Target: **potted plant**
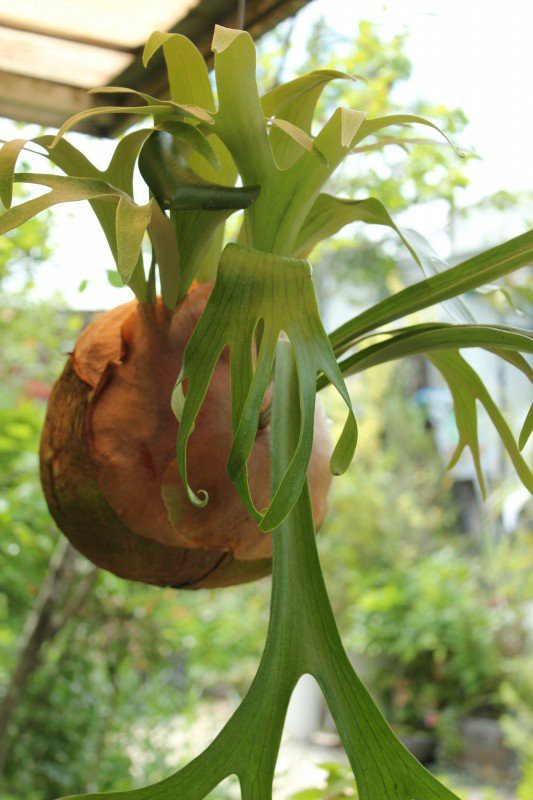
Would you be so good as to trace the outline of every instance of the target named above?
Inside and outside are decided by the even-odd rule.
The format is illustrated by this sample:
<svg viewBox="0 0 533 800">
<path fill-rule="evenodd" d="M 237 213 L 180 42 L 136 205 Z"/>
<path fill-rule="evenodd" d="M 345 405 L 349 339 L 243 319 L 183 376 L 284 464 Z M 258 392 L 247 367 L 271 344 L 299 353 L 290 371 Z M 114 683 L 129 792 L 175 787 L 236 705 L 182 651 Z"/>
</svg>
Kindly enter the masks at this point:
<svg viewBox="0 0 533 800">
<path fill-rule="evenodd" d="M 255 46 L 246 32 L 217 27 L 213 41 L 217 98 L 216 104 L 202 56 L 184 36 L 153 33 L 145 48 L 145 62 L 161 47 L 167 63 L 171 98 L 163 101 L 141 93 L 139 105 L 95 108 L 74 116 L 54 136 L 33 140 L 65 175 L 16 173 L 16 161 L 26 141 L 7 142 L 0 152 L 0 194 L 7 209 L 0 218 L 0 232 L 7 232 L 53 204 L 88 199 L 103 227 L 123 281 L 137 298 L 97 319 L 81 336 L 51 397 L 41 445 L 42 482 L 51 512 L 61 528 L 86 556 L 127 578 L 186 588 L 223 585 L 256 578 L 273 567 L 271 624 L 258 673 L 241 706 L 206 751 L 164 782 L 117 797 L 200 800 L 230 773 L 238 775 L 244 800 L 269 798 L 288 700 L 300 675 L 313 674 L 323 690 L 353 768 L 361 800 L 454 798 L 398 741 L 353 670 L 339 637 L 317 557 L 314 532 L 324 515 L 330 475 L 345 472 L 357 445 L 357 422 L 343 377 L 396 358 L 423 353 L 441 370 L 453 394 L 460 437 L 456 456 L 469 446 L 482 479 L 476 428 L 476 401 L 486 407 L 523 482 L 532 478 L 504 419 L 476 373 L 460 355 L 461 347 L 485 347 L 528 373 L 529 367 L 519 352 L 531 352 L 531 337 L 522 330 L 463 322 L 388 326 L 438 302 L 451 303 L 455 316 L 466 313 L 457 297 L 525 265 L 533 253 L 533 233 L 527 233 L 436 275 L 428 247 L 419 236 L 399 228 L 378 199 L 345 200 L 321 192 L 344 157 L 400 140 L 402 136 L 379 136 L 386 128 L 417 123 L 439 130 L 432 122 L 404 113 L 369 120 L 359 110 L 338 109 L 316 137 L 310 135 L 314 111 L 322 89 L 331 80 L 354 78 L 334 71 L 316 71 L 260 95 L 255 80 Z M 392 227 L 427 277 L 382 301 L 327 335 L 319 315 L 308 256 L 315 245 L 353 220 Z M 107 170 L 100 171 L 63 137 L 86 116 L 115 113 L 152 117 L 154 123 L 126 135 L 118 144 Z M 346 424 L 331 454 L 316 393 L 331 382 L 346 405 Z M 46 187 L 46 193 L 9 209 L 13 181 Z M 222 246 L 225 218 L 241 209 L 242 225 L 236 241 Z M 140 206 L 133 198 L 133 172 L 137 162 L 151 197 Z M 151 264 L 145 272 L 141 248 L 147 234 L 151 245 Z M 532 421 L 528 418 L 520 442 L 525 443 Z M 101 91 L 133 93 L 130 89 L 108 87 Z"/>
</svg>

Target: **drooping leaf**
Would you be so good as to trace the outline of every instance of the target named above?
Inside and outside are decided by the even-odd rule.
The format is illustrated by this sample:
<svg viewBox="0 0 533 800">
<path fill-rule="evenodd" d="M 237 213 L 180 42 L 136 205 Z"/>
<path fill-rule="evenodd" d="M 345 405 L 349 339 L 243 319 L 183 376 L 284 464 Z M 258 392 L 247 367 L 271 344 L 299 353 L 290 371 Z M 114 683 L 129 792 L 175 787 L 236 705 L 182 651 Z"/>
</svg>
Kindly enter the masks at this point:
<svg viewBox="0 0 533 800">
<path fill-rule="evenodd" d="M 205 115 L 198 116 L 198 112 L 190 106 L 166 105 L 162 102 L 155 105 L 135 106 L 118 106 L 98 107 L 87 109 L 74 115 L 65 122 L 54 137 L 50 147 L 54 148 L 67 132 L 81 121 L 97 116 L 108 116 L 116 114 L 125 114 L 141 116 L 155 116 L 163 114 L 170 116 L 174 116 L 178 119 L 183 118 L 195 118 L 205 122 Z"/>
<path fill-rule="evenodd" d="M 159 105 L 168 108 L 167 112 L 162 111 L 156 112 L 156 114 L 163 113 L 176 112 L 181 116 L 190 117 L 201 121 L 208 124 L 213 124 L 213 118 L 210 113 L 200 106 L 180 103 L 177 103 L 172 100 L 162 100 L 140 91 L 128 87 L 106 86 L 97 89 L 89 90 L 89 94 L 93 93 L 122 94 L 132 94 L 142 98 L 151 108 L 156 109 Z"/>
<path fill-rule="evenodd" d="M 372 143 L 364 145 L 358 145 L 352 148 L 351 153 L 358 154 L 376 151 L 390 145 L 397 146 L 401 148 L 404 152 L 409 153 L 409 146 L 419 144 L 434 146 L 443 146 L 445 143 L 430 139 L 418 137 L 406 136 L 376 136 L 376 140 Z"/>
<path fill-rule="evenodd" d="M 5 211 L 0 217 L 0 234 L 5 233 L 21 225 L 42 211 L 54 205 L 61 203 L 100 198 L 107 198 L 117 200 L 124 195 L 119 190 L 104 181 L 96 179 L 78 178 L 33 173 L 31 174 L 15 174 L 14 181 L 44 186 L 52 190 L 44 194 L 21 203 Z"/>
<path fill-rule="evenodd" d="M 350 463 L 355 448 L 357 429 L 349 397 L 320 319 L 308 263 L 264 253 L 229 244 L 223 253 L 214 289 L 186 349 L 182 369 L 173 397 L 173 404 L 180 420 L 177 448 L 178 465 L 192 503 L 202 506 L 208 499 L 202 490 L 194 491 L 187 483 L 187 443 L 222 348 L 229 346 L 231 362 L 231 395 L 234 438 L 228 464 L 228 470 L 248 510 L 257 520 L 262 530 L 273 530 L 284 519 L 299 497 L 305 478 L 312 447 L 317 372 L 324 372 L 337 389 L 348 407 L 347 423 L 331 457 L 331 471 L 336 474 L 343 472 Z M 293 347 L 298 368 L 300 393 L 301 425 L 298 443 L 286 473 L 267 509 L 263 513 L 255 508 L 248 484 L 247 463 L 257 431 L 261 406 L 269 382 L 280 331 L 285 332 Z M 255 367 L 252 362 L 254 334 L 261 320 L 261 341 Z M 184 398 L 182 386 L 187 380 L 187 392 Z"/>
<path fill-rule="evenodd" d="M 150 218 L 151 204 L 144 206 L 136 206 L 128 195 L 105 181 L 94 178 L 79 178 L 32 173 L 32 174 L 15 174 L 14 181 L 45 186 L 51 190 L 47 193 L 19 204 L 0 215 L 0 234 L 16 228 L 42 211 L 60 203 L 88 200 L 113 200 L 118 203 L 116 210 L 116 242 L 117 264 L 124 283 L 129 281 L 139 257 L 143 237 Z"/>
<path fill-rule="evenodd" d="M 429 356 L 430 360 L 441 373 L 446 381 L 452 394 L 456 421 L 459 433 L 459 442 L 450 462 L 449 469 L 456 464 L 465 448 L 469 448 L 472 454 L 481 491 L 486 496 L 486 487 L 483 474 L 479 444 L 476 401 L 482 404 L 495 427 L 520 479 L 529 490 L 533 492 L 533 476 L 522 456 L 513 435 L 495 402 L 475 371 L 457 351 L 434 352 Z"/>
<path fill-rule="evenodd" d="M 52 149 L 53 136 L 38 137 L 35 141 L 46 149 L 54 163 L 68 175 L 96 176 L 101 177 L 133 197 L 133 175 L 138 156 L 141 148 L 153 129 L 149 128 L 135 131 L 124 136 L 118 143 L 107 167 L 103 172 L 99 170 L 71 144 L 64 139 L 60 140 Z M 116 213 L 112 205 L 104 201 L 97 200 L 90 203 L 103 230 L 114 258 L 117 263 L 118 256 L 116 246 L 117 239 L 116 230 Z M 141 301 L 145 301 L 145 278 L 141 254 L 129 283 L 131 289 Z"/>
<path fill-rule="evenodd" d="M 131 198 L 133 194 L 133 172 L 139 151 L 147 137 L 152 133 L 153 128 L 135 131 L 124 136 L 118 144 L 107 168 L 102 171 L 95 167 L 83 154 L 63 138 L 52 148 L 53 136 L 41 136 L 29 141 L 36 144 L 45 151 L 44 155 L 71 178 L 88 178 L 104 181 Z M 116 262 L 117 256 L 116 209 L 115 204 L 106 199 L 88 199 L 105 234 Z M 141 301 L 145 299 L 145 280 L 141 256 L 140 255 L 129 283 L 130 287 Z M 7 151 L 8 157 L 4 163 L 5 170 L 4 175 L 11 173 L 15 167 L 17 157 L 20 151 L 17 146 L 18 154 L 14 148 Z M 25 208 L 26 212 L 40 213 L 42 202 Z"/>
<path fill-rule="evenodd" d="M 513 354 L 517 351 L 533 354 L 533 335 L 520 329 L 501 328 L 484 325 L 450 325 L 437 323 L 426 325 L 415 325 L 399 331 L 386 331 L 388 338 L 361 349 L 341 361 L 339 365 L 344 375 L 351 375 L 390 361 L 434 351 L 467 348 L 483 348 L 502 357 L 509 351 Z M 523 365 L 514 365 L 526 370 L 531 380 L 533 372 L 525 360 Z M 324 379 L 318 382 L 321 389 L 326 383 Z"/>
<path fill-rule="evenodd" d="M 523 234 L 469 259 L 456 266 L 411 286 L 376 304 L 335 330 L 330 337 L 335 352 L 342 352 L 361 335 L 415 312 L 449 299 L 497 279 L 533 261 L 533 230 Z"/>
<path fill-rule="evenodd" d="M 365 139 L 366 137 L 386 128 L 399 125 L 404 126 L 414 124 L 418 124 L 430 127 L 442 135 L 455 151 L 459 157 L 463 157 L 462 151 L 458 148 L 441 128 L 434 123 L 421 116 L 409 114 L 395 114 L 382 117 L 370 119 L 366 119 L 360 129 L 354 142 L 354 146 Z"/>
<path fill-rule="evenodd" d="M 523 372 L 529 380 L 533 382 L 533 370 L 519 352 L 533 354 L 533 334 L 527 331 L 505 327 L 478 325 L 446 325 L 439 322 L 412 326 L 398 331 L 387 331 L 388 338 L 364 348 L 340 362 L 339 366 L 344 375 L 354 374 L 389 361 L 420 354 L 426 355 L 440 370 L 449 384 L 454 397 L 454 405 L 460 436 L 460 441 L 452 463 L 455 463 L 466 445 L 471 449 L 482 491 L 485 493 L 478 442 L 476 399 L 483 403 L 495 425 L 512 459 L 518 474 L 526 486 L 531 486 L 531 476 L 525 463 L 518 453 L 525 445 L 533 423 L 533 414 L 528 415 L 520 436 L 518 448 L 506 423 L 482 382 L 472 369 L 458 354 L 453 352 L 457 348 L 481 347 L 508 361 Z M 328 384 L 327 379 L 322 375 L 318 382 L 319 390 Z M 453 359 L 452 366 L 446 366 L 448 357 Z M 439 361 L 440 353 L 444 358 Z"/>
</svg>

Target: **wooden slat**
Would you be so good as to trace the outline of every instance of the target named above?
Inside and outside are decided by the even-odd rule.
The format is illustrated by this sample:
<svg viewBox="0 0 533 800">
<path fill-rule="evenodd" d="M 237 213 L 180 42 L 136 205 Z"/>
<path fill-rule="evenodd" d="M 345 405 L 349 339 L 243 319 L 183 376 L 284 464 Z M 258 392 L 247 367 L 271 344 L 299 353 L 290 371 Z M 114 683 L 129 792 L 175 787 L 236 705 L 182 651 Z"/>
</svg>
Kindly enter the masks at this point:
<svg viewBox="0 0 533 800">
<path fill-rule="evenodd" d="M 0 116 L 23 122 L 40 124 L 44 126 L 59 127 L 68 117 L 77 112 L 101 104 L 96 96 L 87 94 L 87 90 L 35 78 L 16 75 L 0 71 Z M 76 130 L 94 134 L 109 130 L 110 120 L 102 117 L 91 121 L 91 126 L 80 125 Z"/>
<path fill-rule="evenodd" d="M 57 128 L 69 117 L 87 108 L 109 103 L 108 97 L 87 94 L 85 89 L 0 71 L 0 116 Z M 199 4 L 171 30 L 189 37 L 198 46 L 210 67 L 212 61 L 211 46 L 214 24 L 220 24 L 230 27 L 236 26 L 238 0 L 202 0 Z M 164 97 L 169 93 L 162 53 L 158 52 L 151 61 L 147 70 L 142 65 L 140 48 L 130 66 L 123 72 L 109 78 L 109 84 L 127 86 L 145 91 L 156 96 Z M 255 40 L 284 19 L 293 15 L 310 0 L 248 0 L 246 8 L 245 27 Z M 75 130 L 99 136 L 115 136 L 133 123 L 134 119 L 123 115 L 97 117 L 79 125 Z M 124 105 L 135 104 L 134 100 L 124 100 Z M 113 101 L 118 104 L 122 101 L 118 99 Z"/>
</svg>

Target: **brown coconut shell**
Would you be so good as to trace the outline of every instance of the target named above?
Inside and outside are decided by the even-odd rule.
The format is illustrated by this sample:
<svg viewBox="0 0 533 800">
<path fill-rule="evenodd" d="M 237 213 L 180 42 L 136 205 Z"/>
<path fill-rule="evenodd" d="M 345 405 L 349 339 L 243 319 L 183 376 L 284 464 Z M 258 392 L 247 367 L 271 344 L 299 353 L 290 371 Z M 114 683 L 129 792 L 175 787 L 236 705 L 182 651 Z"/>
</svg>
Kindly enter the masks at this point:
<svg viewBox="0 0 533 800">
<path fill-rule="evenodd" d="M 260 532 L 254 520 L 248 515 L 228 475 L 226 465 L 231 445 L 230 377 L 229 352 L 223 351 L 189 442 L 188 459 L 190 483 L 195 490 L 206 489 L 210 501 L 203 509 L 191 505 L 177 471 L 175 451 L 178 423 L 170 407 L 171 393 L 182 364 L 184 349 L 205 306 L 211 286 L 205 285 L 194 288 L 172 316 L 161 304 L 144 305 L 134 301 L 100 315 L 83 332 L 51 394 L 41 440 L 41 480 L 51 515 L 74 546 L 94 563 L 122 577 L 157 585 L 184 588 L 219 587 L 253 580 L 268 573 L 271 566 L 271 535 Z M 330 444 L 322 409 L 318 407 L 315 423 L 315 441 L 309 476 L 315 522 L 319 526 L 325 516 L 330 477 L 329 468 Z M 267 505 L 269 496 L 269 430 L 265 427 L 258 432 L 248 466 L 252 495 L 259 508 Z"/>
</svg>

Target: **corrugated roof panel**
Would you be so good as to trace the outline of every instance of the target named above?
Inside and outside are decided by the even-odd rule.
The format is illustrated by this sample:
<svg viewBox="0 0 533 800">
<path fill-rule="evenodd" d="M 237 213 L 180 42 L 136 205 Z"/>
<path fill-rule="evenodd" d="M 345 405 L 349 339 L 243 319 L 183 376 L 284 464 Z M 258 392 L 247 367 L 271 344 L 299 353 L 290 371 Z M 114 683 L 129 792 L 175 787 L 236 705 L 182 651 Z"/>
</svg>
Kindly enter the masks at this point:
<svg viewBox="0 0 533 800">
<path fill-rule="evenodd" d="M 129 48 L 137 48 L 144 43 L 147 31 L 168 29 L 184 17 L 198 4 L 199 0 L 0 0 L 0 26 L 44 33 L 52 36 L 112 45 Z"/>
</svg>

